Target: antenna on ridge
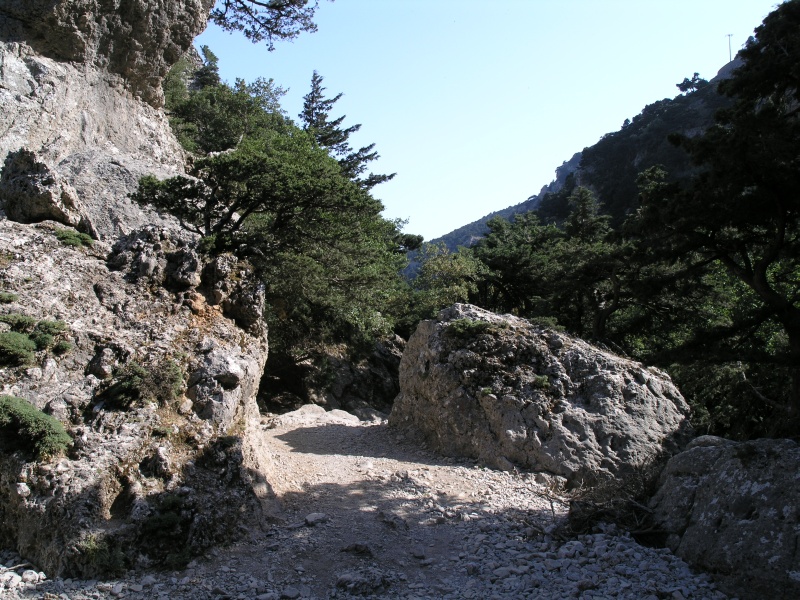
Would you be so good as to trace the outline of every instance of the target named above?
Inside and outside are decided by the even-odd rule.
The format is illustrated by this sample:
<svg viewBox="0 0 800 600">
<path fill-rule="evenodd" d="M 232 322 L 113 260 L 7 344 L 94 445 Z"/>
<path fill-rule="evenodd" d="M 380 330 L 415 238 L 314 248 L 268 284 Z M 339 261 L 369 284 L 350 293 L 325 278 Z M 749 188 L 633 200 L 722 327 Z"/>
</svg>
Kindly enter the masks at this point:
<svg viewBox="0 0 800 600">
<path fill-rule="evenodd" d="M 731 38 L 733 34 L 727 34 L 728 39 L 729 51 L 729 62 L 733 61 L 732 60 L 731 40 Z"/>
</svg>

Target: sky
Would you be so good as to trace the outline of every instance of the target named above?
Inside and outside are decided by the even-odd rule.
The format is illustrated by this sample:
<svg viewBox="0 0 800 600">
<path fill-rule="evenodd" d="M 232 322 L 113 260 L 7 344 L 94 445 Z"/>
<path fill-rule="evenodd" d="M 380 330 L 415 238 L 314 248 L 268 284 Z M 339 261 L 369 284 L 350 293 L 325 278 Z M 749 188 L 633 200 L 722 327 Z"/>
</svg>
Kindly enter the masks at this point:
<svg viewBox="0 0 800 600">
<path fill-rule="evenodd" d="M 222 80 L 270 78 L 288 91 L 281 104 L 291 118 L 297 119 L 314 70 L 323 76 L 328 98 L 343 92 L 330 117 L 346 116 L 343 126 L 362 124 L 361 130 L 349 138 L 354 149 L 374 142 L 381 158 L 370 165 L 376 173 L 398 173 L 394 179 L 373 189 L 373 195 L 384 201 L 386 218 L 408 220 L 404 230 L 431 240 L 498 210 L 524 201 L 554 179 L 556 167 L 657 100 L 678 95 L 676 84 L 695 72 L 710 80 L 729 59 L 729 43 L 734 56 L 761 21 L 779 3 L 775 0 L 334 0 L 321 0 L 316 17 L 317 33 L 304 33 L 293 42 L 277 42 L 273 51 L 212 25 L 196 39 L 195 46 L 207 45 L 218 57 Z"/>
</svg>

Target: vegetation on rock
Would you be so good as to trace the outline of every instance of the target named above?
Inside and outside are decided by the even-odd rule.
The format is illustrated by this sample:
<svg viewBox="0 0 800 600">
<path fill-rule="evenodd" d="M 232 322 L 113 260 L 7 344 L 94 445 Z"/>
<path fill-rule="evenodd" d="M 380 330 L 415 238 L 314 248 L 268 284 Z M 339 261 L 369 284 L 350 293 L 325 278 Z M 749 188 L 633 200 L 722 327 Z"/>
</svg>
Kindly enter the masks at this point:
<svg viewBox="0 0 800 600">
<path fill-rule="evenodd" d="M 7 324 L 13 330 L 0 333 L 0 364 L 15 365 L 30 363 L 34 357 L 34 352 L 52 348 L 57 337 L 67 329 L 66 323 L 59 321 L 42 320 L 37 322 L 35 318 L 18 313 L 11 313 L 0 316 L 0 322 Z M 58 340 L 60 354 L 69 349 L 63 345 L 67 340 Z"/>
<path fill-rule="evenodd" d="M 12 448 L 19 447 L 26 451 L 35 453 L 36 457 L 41 460 L 60 455 L 66 452 L 72 441 L 60 422 L 51 416 L 40 411 L 28 401 L 18 397 L 3 395 L 0 399 L 0 429 L 4 432 L 3 439 L 7 441 Z"/>
<path fill-rule="evenodd" d="M 58 240 L 62 242 L 63 244 L 75 247 L 89 247 L 93 245 L 94 241 L 91 236 L 85 233 L 81 233 L 71 229 L 65 229 L 56 229 L 55 234 Z"/>
<path fill-rule="evenodd" d="M 173 406 L 181 396 L 185 385 L 183 369 L 175 360 L 165 359 L 144 365 L 131 361 L 116 371 L 112 379 L 98 393 L 96 397 L 98 401 L 103 401 L 107 407 L 123 410 L 131 408 L 134 404 L 146 402 L 154 402 L 162 406 Z"/>
</svg>

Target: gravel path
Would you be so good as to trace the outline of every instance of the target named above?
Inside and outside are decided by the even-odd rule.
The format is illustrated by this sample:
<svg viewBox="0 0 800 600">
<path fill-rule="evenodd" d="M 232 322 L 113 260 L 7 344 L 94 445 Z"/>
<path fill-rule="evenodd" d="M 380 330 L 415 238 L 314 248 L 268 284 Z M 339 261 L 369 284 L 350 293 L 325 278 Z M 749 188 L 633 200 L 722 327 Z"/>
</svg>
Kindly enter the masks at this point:
<svg viewBox="0 0 800 600">
<path fill-rule="evenodd" d="M 233 598 L 267 600 L 302 598 L 499 598 L 664 599 L 725 599 L 705 575 L 697 575 L 666 550 L 646 548 L 615 528 L 566 540 L 555 534 L 566 516 L 566 503 L 548 489 L 547 482 L 531 474 L 490 471 L 472 462 L 447 460 L 417 448 L 383 423 L 366 423 L 338 410 L 322 414 L 314 406 L 264 422 L 264 433 L 275 467 L 271 482 L 277 498 L 271 521 L 234 546 L 216 549 L 181 572 L 131 572 L 123 579 L 101 582 L 45 579 L 13 553 L 0 553 L 0 596 L 14 600 L 22 598 L 70 599 L 123 598 L 149 600 Z"/>
</svg>

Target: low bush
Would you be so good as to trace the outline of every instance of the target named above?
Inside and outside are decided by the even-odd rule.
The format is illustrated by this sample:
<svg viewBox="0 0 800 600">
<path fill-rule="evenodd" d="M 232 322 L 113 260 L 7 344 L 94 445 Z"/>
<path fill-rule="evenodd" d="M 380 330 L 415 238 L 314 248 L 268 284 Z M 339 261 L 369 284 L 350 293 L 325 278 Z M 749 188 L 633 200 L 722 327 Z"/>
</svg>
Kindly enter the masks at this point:
<svg viewBox="0 0 800 600">
<path fill-rule="evenodd" d="M 37 323 L 34 328 L 34 331 L 44 334 L 54 336 L 66 330 L 67 326 L 65 322 L 61 321 L 42 320 Z"/>
<path fill-rule="evenodd" d="M 450 321 L 450 323 L 444 333 L 448 336 L 455 338 L 464 339 L 476 336 L 485 333 L 489 333 L 493 328 L 491 323 L 484 321 L 465 318 Z"/>
<path fill-rule="evenodd" d="M 18 295 L 11 292 L 0 292 L 0 303 L 5 303 L 3 304 L 12 303 L 18 301 L 19 299 Z"/>
<path fill-rule="evenodd" d="M 26 335 L 15 331 L 0 333 L 0 365 L 6 365 L 15 366 L 31 362 L 34 358 L 34 353 L 37 349 L 37 344 Z"/>
<path fill-rule="evenodd" d="M 0 315 L 0 321 L 9 325 L 14 332 L 27 333 L 32 331 L 36 324 L 36 319 L 29 316 L 17 313 L 12 313 L 8 314 Z"/>
<path fill-rule="evenodd" d="M 72 442 L 61 423 L 53 417 L 44 413 L 24 399 L 12 396 L 0 396 L 0 429 L 4 434 L 3 438 L 12 445 L 34 453 L 38 459 L 43 459 L 64 454 Z"/>
<path fill-rule="evenodd" d="M 53 353 L 58 355 L 62 355 L 67 353 L 73 348 L 73 344 L 65 340 L 62 340 L 55 343 L 52 348 Z"/>
<path fill-rule="evenodd" d="M 39 332 L 34 332 L 28 335 L 29 339 L 34 342 L 35 346 L 37 350 L 44 350 L 52 346 L 54 340 L 52 335 L 46 334 Z"/>
<path fill-rule="evenodd" d="M 67 324 L 62 321 L 54 321 L 46 320 L 38 321 L 32 317 L 17 313 L 0 315 L 0 321 L 9 325 L 13 331 L 5 334 L 0 343 L 0 364 L 19 364 L 28 362 L 33 359 L 33 352 L 39 350 L 45 350 L 53 346 L 56 337 L 67 329 Z"/>
<path fill-rule="evenodd" d="M 89 247 L 93 245 L 94 241 L 88 234 L 78 232 L 71 229 L 57 229 L 55 233 L 57 239 L 63 243 L 63 244 L 75 247 Z"/>
<path fill-rule="evenodd" d="M 170 359 L 166 359 L 144 366 L 136 362 L 131 362 L 120 368 L 116 373 L 109 386 L 98 394 L 98 398 L 106 403 L 110 408 L 127 409 L 138 402 L 156 402 L 162 406 L 170 406 L 175 404 L 182 394 L 184 384 L 183 371 L 178 363 Z"/>
<path fill-rule="evenodd" d="M 90 535 L 77 544 L 77 548 L 81 554 L 85 556 L 92 568 L 92 573 L 117 577 L 124 574 L 126 570 L 128 562 L 121 548 L 107 539 L 96 535 Z"/>
</svg>

